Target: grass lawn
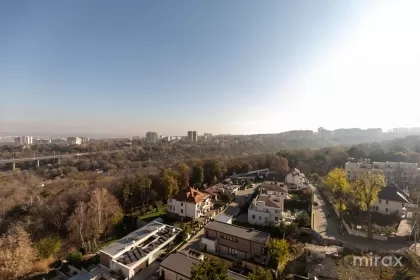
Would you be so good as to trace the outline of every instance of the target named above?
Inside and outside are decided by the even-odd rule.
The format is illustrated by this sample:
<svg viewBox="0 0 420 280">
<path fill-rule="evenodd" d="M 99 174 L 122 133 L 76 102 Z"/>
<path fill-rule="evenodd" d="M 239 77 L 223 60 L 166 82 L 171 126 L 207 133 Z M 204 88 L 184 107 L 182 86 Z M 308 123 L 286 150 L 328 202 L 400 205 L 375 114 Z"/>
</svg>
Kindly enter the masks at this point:
<svg viewBox="0 0 420 280">
<path fill-rule="evenodd" d="M 139 219 L 144 220 L 150 220 L 152 218 L 156 218 L 167 214 L 167 209 L 162 207 L 161 209 L 150 212 L 144 215 L 138 217 Z"/>
</svg>

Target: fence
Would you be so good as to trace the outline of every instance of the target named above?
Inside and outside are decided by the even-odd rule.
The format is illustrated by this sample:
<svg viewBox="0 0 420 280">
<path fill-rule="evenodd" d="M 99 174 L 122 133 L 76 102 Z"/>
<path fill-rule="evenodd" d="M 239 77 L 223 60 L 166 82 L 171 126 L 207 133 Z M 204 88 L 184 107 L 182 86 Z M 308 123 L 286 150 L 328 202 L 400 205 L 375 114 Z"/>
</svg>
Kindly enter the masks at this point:
<svg viewBox="0 0 420 280">
<path fill-rule="evenodd" d="M 349 235 L 357 236 L 362 237 L 367 239 L 368 235 L 366 232 L 355 229 L 350 228 L 344 219 L 342 222 L 345 229 Z M 329 195 L 326 194 L 322 189 L 323 188 L 319 188 L 321 195 L 330 205 L 337 217 L 340 218 L 340 215 L 337 208 L 331 202 L 332 200 Z M 372 234 L 372 238 L 376 240 L 384 241 L 388 241 L 388 237 L 384 235 L 374 234 Z"/>
</svg>

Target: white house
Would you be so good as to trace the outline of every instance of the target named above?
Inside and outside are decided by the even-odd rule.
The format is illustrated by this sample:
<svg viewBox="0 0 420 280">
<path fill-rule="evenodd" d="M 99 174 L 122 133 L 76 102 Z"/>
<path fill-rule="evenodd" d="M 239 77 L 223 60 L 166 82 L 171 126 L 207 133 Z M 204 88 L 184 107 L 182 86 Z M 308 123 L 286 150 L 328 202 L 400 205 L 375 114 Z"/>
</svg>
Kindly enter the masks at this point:
<svg viewBox="0 0 420 280">
<path fill-rule="evenodd" d="M 288 198 L 287 197 L 288 193 L 288 187 L 281 183 L 273 182 L 269 183 L 265 182 L 265 183 L 261 185 L 259 189 L 260 191 L 259 196 L 277 197 L 283 200 Z"/>
<path fill-rule="evenodd" d="M 224 189 L 227 192 L 225 193 L 232 194 L 236 194 L 239 190 L 240 186 L 238 185 L 226 185 L 225 184 Z"/>
<path fill-rule="evenodd" d="M 395 214 L 400 216 L 402 215 L 406 215 L 406 207 L 409 202 L 407 195 L 394 183 L 390 183 L 385 188 L 380 191 L 378 195 L 378 199 L 373 206 L 373 210 L 379 212 L 383 214 L 389 214 L 387 215 Z"/>
<path fill-rule="evenodd" d="M 284 208 L 284 199 L 278 197 L 274 197 L 264 196 L 258 195 L 253 201 L 250 206 L 248 210 L 248 222 L 251 224 L 260 225 L 264 225 L 271 224 L 278 225 L 282 220 L 282 216 Z"/>
<path fill-rule="evenodd" d="M 287 174 L 285 181 L 286 184 L 292 187 L 298 188 L 299 189 L 306 188 L 308 187 L 308 183 L 304 174 L 297 169 L 294 169 L 294 170 Z"/>
<path fill-rule="evenodd" d="M 210 194 L 201 192 L 194 188 L 190 187 L 179 191 L 177 194 L 170 198 L 168 198 L 168 212 L 174 213 L 180 216 L 185 217 L 189 217 L 195 219 L 200 217 L 206 214 L 212 208 L 212 203 L 210 198 Z"/>
<path fill-rule="evenodd" d="M 388 182 L 396 182 L 400 184 L 407 185 L 411 185 L 415 184 L 415 180 L 419 172 L 417 163 L 399 162 L 375 162 L 371 163 L 369 159 L 364 159 L 356 162 L 349 161 L 345 165 L 345 169 L 346 175 L 348 180 L 353 180 L 357 179 L 358 175 L 364 171 L 369 170 L 373 170 L 382 171 L 385 177 Z"/>
</svg>

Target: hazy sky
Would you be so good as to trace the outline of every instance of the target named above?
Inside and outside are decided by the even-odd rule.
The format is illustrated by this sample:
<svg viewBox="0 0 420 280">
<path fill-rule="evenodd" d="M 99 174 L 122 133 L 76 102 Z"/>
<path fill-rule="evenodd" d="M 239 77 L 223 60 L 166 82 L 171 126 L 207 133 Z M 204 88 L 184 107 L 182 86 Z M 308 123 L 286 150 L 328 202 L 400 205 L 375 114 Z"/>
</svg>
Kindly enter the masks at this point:
<svg viewBox="0 0 420 280">
<path fill-rule="evenodd" d="M 420 1 L 356 1 L 320 0 L 260 1 L 250 0 L 172 1 L 109 1 L 105 0 L 31 1 L 0 1 L 0 132 L 8 131 L 49 133 L 72 132 L 84 134 L 107 133 L 111 134 L 140 135 L 150 130 L 163 134 L 182 135 L 188 130 L 218 133 L 268 133 L 296 129 L 315 129 L 320 126 L 332 129 L 343 127 L 379 127 L 420 126 Z"/>
</svg>

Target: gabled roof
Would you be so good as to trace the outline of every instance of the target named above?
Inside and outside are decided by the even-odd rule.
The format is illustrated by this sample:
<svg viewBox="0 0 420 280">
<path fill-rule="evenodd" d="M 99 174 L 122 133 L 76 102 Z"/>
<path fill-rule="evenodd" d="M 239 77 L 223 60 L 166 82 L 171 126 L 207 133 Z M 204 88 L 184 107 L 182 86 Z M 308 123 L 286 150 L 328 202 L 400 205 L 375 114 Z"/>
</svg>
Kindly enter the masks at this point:
<svg viewBox="0 0 420 280">
<path fill-rule="evenodd" d="M 300 172 L 299 170 L 295 168 L 292 172 L 288 173 L 291 174 L 293 175 L 291 176 L 301 176 L 305 178 L 305 177 L 304 173 Z"/>
<path fill-rule="evenodd" d="M 283 209 L 284 207 L 284 201 L 283 199 L 275 198 L 271 198 L 267 196 L 258 196 L 256 200 L 257 201 L 261 201 L 265 203 L 265 206 L 274 208 L 278 208 Z"/>
<path fill-rule="evenodd" d="M 378 193 L 378 198 L 383 200 L 387 200 L 400 202 L 409 203 L 408 199 L 404 192 L 394 183 L 390 183 Z"/>
<path fill-rule="evenodd" d="M 178 201 L 184 201 L 196 204 L 198 204 L 209 196 L 209 195 L 210 194 L 201 192 L 194 188 L 190 187 L 189 187 L 179 191 L 177 194 L 172 197 L 172 199 L 174 199 Z"/>
</svg>

